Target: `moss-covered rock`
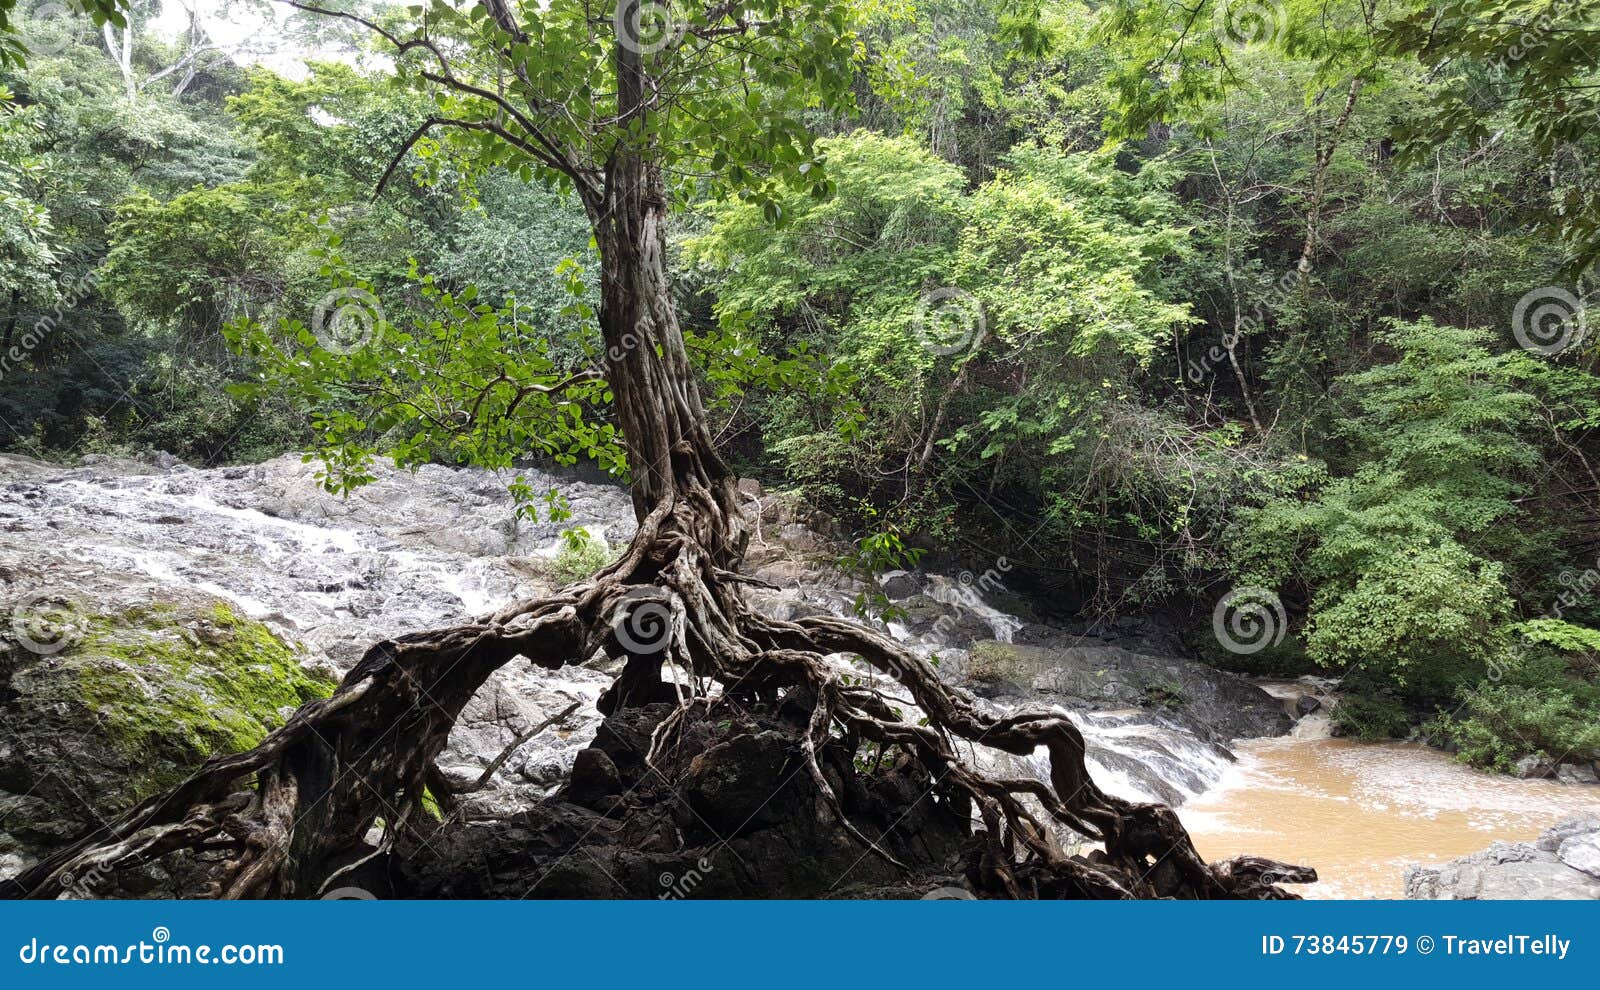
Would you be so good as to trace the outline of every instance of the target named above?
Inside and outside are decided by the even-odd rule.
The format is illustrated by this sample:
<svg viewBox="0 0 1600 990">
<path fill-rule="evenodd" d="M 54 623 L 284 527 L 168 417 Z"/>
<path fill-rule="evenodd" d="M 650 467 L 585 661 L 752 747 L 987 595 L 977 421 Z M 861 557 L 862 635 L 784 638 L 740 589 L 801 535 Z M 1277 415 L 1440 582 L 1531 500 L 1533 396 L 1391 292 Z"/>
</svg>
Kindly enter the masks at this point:
<svg viewBox="0 0 1600 990">
<path fill-rule="evenodd" d="M 243 751 L 255 745 L 304 701 L 328 695 L 335 685 L 328 677 L 302 666 L 298 652 L 260 623 L 242 615 L 223 602 L 194 594 L 163 601 L 140 601 L 110 609 L 102 598 L 91 605 L 72 602 L 66 644 L 54 652 L 36 653 L 24 641 L 0 640 L 0 719 L 6 731 L 0 746 L 0 853 L 24 856 L 69 837 L 189 775 L 209 756 Z"/>
</svg>

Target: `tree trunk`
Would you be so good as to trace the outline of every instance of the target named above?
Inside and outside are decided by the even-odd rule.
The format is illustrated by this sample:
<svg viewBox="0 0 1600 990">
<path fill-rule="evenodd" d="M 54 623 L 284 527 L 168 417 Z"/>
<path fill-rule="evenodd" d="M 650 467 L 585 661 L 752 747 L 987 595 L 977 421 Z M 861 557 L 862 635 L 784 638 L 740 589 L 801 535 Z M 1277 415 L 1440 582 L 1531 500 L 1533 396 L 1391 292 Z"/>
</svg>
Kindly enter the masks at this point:
<svg viewBox="0 0 1600 990">
<path fill-rule="evenodd" d="M 680 520 L 720 567 L 732 570 L 741 564 L 748 536 L 737 506 L 735 479 L 714 448 L 697 383 L 679 327 L 666 263 L 665 194 L 659 170 L 630 155 L 621 155 L 608 171 L 603 208 L 593 220 L 602 263 L 599 320 L 618 423 L 628 445 L 631 492 L 636 515 L 641 522 L 663 502 L 683 499 L 694 503 L 694 513 L 680 513 Z"/>
</svg>

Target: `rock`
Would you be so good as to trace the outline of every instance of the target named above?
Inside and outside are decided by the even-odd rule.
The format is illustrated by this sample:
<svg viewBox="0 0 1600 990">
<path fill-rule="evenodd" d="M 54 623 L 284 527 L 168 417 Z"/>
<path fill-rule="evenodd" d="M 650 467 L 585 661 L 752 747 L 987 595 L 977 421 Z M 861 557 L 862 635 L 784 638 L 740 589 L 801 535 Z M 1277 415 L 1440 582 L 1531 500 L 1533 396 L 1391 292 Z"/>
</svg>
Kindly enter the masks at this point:
<svg viewBox="0 0 1600 990">
<path fill-rule="evenodd" d="M 1280 701 L 1244 678 L 1184 658 L 1133 653 L 1118 647 L 1099 646 L 1043 647 L 986 641 L 976 644 L 965 663 L 965 672 L 985 697 L 1002 699 L 1043 697 L 1102 709 L 1145 708 L 1192 728 L 1205 739 L 1224 743 L 1236 738 L 1281 735 L 1293 726 Z"/>
<path fill-rule="evenodd" d="M 896 570 L 881 575 L 879 579 L 880 586 L 884 594 L 892 600 L 899 601 L 907 599 L 921 592 L 922 588 L 920 579 L 911 573 L 903 570 Z"/>
<path fill-rule="evenodd" d="M 842 827 L 808 773 L 789 765 L 803 730 L 770 708 L 754 704 L 729 721 L 720 710 L 709 724 L 698 707 L 685 722 L 685 746 L 670 748 L 656 769 L 632 778 L 624 771 L 625 808 L 608 820 L 558 794 L 504 821 L 442 828 L 415 848 L 400 848 L 388 862 L 389 873 L 400 878 L 396 896 L 438 898 L 717 898 L 918 897 L 934 889 L 958 886 L 967 857 L 967 808 L 927 799 L 931 782 L 923 774 L 888 768 L 866 777 L 830 745 L 818 756 L 851 821 L 910 869 L 908 873 L 867 852 Z M 666 704 L 633 710 L 626 725 L 608 718 L 604 745 L 618 767 L 630 762 L 610 746 L 631 747 L 673 709 Z"/>
<path fill-rule="evenodd" d="M 1553 776 L 1555 771 L 1555 763 L 1548 758 L 1538 754 L 1531 754 L 1518 760 L 1515 765 L 1513 771 L 1514 775 L 1525 779 L 1546 778 Z"/>
<path fill-rule="evenodd" d="M 896 603 L 894 620 L 913 640 L 938 644 L 947 648 L 952 645 L 962 647 L 993 638 L 997 630 L 987 617 L 970 608 L 942 601 L 926 593 L 918 592 Z"/>
<path fill-rule="evenodd" d="M 1540 862 L 1510 864 L 1482 874 L 1472 899 L 1485 900 L 1569 900 L 1600 899 L 1600 885 L 1575 883 L 1573 877 L 1575 872 L 1559 864 Z"/>
<path fill-rule="evenodd" d="M 702 821 L 719 836 L 730 837 L 750 829 L 773 825 L 782 809 L 771 802 L 776 783 L 783 781 L 790 766 L 791 738 L 778 730 L 738 735 L 694 757 L 683 780 L 682 791 L 691 807 Z"/>
<path fill-rule="evenodd" d="M 0 720 L 6 741 L 0 752 L 0 852 L 32 859 L 185 778 L 209 756 L 248 750 L 283 722 L 282 712 L 333 692 L 334 680 L 301 664 L 299 655 L 263 625 L 240 615 L 228 603 L 194 593 L 171 593 L 158 600 L 138 596 L 118 603 L 77 601 L 70 592 L 26 598 L 21 606 L 51 619 L 0 627 Z"/>
<path fill-rule="evenodd" d="M 1600 777 L 1592 766 L 1585 764 L 1563 763 L 1555 767 L 1555 778 L 1564 784 L 1593 784 L 1600 783 Z"/>
<path fill-rule="evenodd" d="M 1404 874 L 1405 897 L 1412 899 L 1499 900 L 1555 900 L 1600 899 L 1600 819 L 1574 818 L 1562 822 L 1543 833 L 1535 844 L 1494 842 L 1487 850 L 1454 860 L 1437 868 L 1410 866 Z"/>
<path fill-rule="evenodd" d="M 1578 836 L 1600 832 L 1600 818 L 1588 816 L 1575 816 L 1564 820 L 1542 833 L 1535 844 L 1538 850 L 1555 853 L 1566 840 Z"/>
<path fill-rule="evenodd" d="M 1314 696 L 1308 695 L 1302 695 L 1295 702 L 1295 712 L 1302 717 L 1316 712 L 1324 706 L 1322 700 Z"/>
<path fill-rule="evenodd" d="M 574 513 L 568 522 L 519 520 L 503 482 L 490 472 L 427 466 L 413 472 L 375 464 L 376 481 L 344 498 L 321 489 L 316 466 L 292 454 L 250 466 L 156 472 L 151 464 L 100 457 L 71 470 L 0 454 L 0 601 L 64 591 L 79 611 L 116 616 L 130 603 L 175 601 L 203 612 L 220 599 L 240 617 L 258 621 L 298 650 L 298 663 L 339 677 L 375 642 L 420 629 L 452 625 L 512 599 L 545 593 L 552 583 L 549 563 L 562 528 L 581 525 L 616 542 L 633 532 L 631 500 L 618 486 L 519 468 L 535 489 L 558 486 Z M 470 814 L 508 813 L 545 796 L 558 784 L 600 720 L 591 703 L 611 678 L 582 667 L 549 672 L 513 663 L 494 674 L 460 717 L 439 765 L 452 780 L 471 781 L 522 732 L 579 699 L 580 711 L 515 752 L 484 789 L 466 797 Z"/>
<path fill-rule="evenodd" d="M 1592 833 L 1571 837 L 1562 842 L 1557 852 L 1557 857 L 1567 866 L 1600 880 L 1600 833 Z"/>
<path fill-rule="evenodd" d="M 822 545 L 818 537 L 809 527 L 802 523 L 795 522 L 783 524 L 779 533 L 779 538 L 786 544 L 802 550 L 818 550 Z"/>
<path fill-rule="evenodd" d="M 606 811 L 615 804 L 614 798 L 622 792 L 623 787 L 620 775 L 614 762 L 604 750 L 591 746 L 578 752 L 573 764 L 568 781 L 561 793 L 564 800 L 598 811 Z"/>
<path fill-rule="evenodd" d="M 1129 613 L 1106 619 L 1101 618 L 1059 626 L 1049 623 L 1033 623 L 1019 632 L 1018 641 L 1035 645 L 1056 646 L 1094 645 L 1116 646 L 1135 653 L 1186 656 L 1192 653 L 1185 643 L 1181 628 L 1168 616 L 1149 613 Z"/>
</svg>

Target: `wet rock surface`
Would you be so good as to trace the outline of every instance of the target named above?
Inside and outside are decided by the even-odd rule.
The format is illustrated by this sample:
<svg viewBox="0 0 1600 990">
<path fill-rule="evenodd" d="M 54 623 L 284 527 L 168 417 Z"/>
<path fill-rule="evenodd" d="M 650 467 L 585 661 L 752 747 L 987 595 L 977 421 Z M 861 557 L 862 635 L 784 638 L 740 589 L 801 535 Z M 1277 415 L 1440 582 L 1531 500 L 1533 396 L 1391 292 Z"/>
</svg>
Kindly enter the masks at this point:
<svg viewBox="0 0 1600 990">
<path fill-rule="evenodd" d="M 103 822 L 160 790 L 177 784 L 210 755 L 242 751 L 256 745 L 302 703 L 331 693 L 337 682 L 330 668 L 307 664 L 264 625 L 237 614 L 228 603 L 200 594 L 131 587 L 88 608 L 60 596 L 34 599 L 32 621 L 12 628 L 0 640 L 0 854 L 13 864 L 76 838 L 89 825 Z"/>
<path fill-rule="evenodd" d="M 7 686 L 0 714 L 0 874 L 8 876 L 68 832 L 75 836 L 158 785 L 183 777 L 210 753 L 230 751 L 247 742 L 247 735 L 195 731 L 180 720 L 167 740 L 151 740 L 133 762 L 81 757 L 121 751 L 116 721 L 61 695 L 79 676 L 80 627 L 116 628 L 116 655 L 161 653 L 188 628 L 191 640 L 219 606 L 275 636 L 304 675 L 333 683 L 374 642 L 402 633 L 460 622 L 513 598 L 553 587 L 552 564 L 561 528 L 580 525 L 617 543 L 632 534 L 631 504 L 620 487 L 566 479 L 559 482 L 574 516 L 565 523 L 518 521 L 503 479 L 489 472 L 425 467 L 413 473 L 380 466 L 377 481 L 344 500 L 321 489 L 314 466 L 291 454 L 253 466 L 201 470 L 86 457 L 82 467 L 67 469 L 0 454 L 0 675 Z M 508 759 L 490 786 L 470 797 L 475 811 L 485 814 L 514 811 L 556 787 L 600 719 L 592 704 L 611 677 L 577 666 L 552 675 L 513 664 L 495 674 L 464 714 L 439 765 L 453 780 L 475 779 L 520 733 L 579 699 L 578 711 Z M 174 698 L 160 665 L 140 662 L 123 672 L 140 684 L 144 715 L 153 718 Z M 200 682 L 228 678 L 205 650 L 190 649 L 174 659 Z M 558 480 L 531 470 L 523 472 L 536 491 Z M 65 623 L 66 649 L 53 650 L 56 625 Z"/>
<path fill-rule="evenodd" d="M 1030 645 L 992 641 L 977 642 L 965 662 L 963 673 L 982 697 L 1019 703 L 1031 699 L 1054 699 L 1065 705 L 1100 710 L 1131 709 L 1154 710 L 1163 717 L 1187 726 L 1199 737 L 1224 744 L 1236 738 L 1281 735 L 1293 725 L 1281 702 L 1247 679 L 1180 657 L 1135 653 L 1117 646 L 1079 645 L 1082 641 L 1059 637 L 1050 645 Z"/>
<path fill-rule="evenodd" d="M 1565 820 L 1545 832 L 1533 843 L 1493 843 L 1487 850 L 1463 857 L 1437 868 L 1409 867 L 1404 876 L 1405 896 L 1409 899 L 1478 900 L 1509 899 L 1577 900 L 1600 899 L 1600 817 L 1583 816 Z"/>
</svg>

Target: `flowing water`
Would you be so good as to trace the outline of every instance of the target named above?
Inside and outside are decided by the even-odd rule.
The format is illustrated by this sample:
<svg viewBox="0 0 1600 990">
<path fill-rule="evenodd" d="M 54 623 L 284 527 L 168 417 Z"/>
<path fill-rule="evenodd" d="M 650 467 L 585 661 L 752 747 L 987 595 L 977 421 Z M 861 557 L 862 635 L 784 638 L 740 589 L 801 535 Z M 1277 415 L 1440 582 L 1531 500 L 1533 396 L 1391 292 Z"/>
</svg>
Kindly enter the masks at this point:
<svg viewBox="0 0 1600 990">
<path fill-rule="evenodd" d="M 1435 749 L 1416 743 L 1361 743 L 1304 733 L 1277 738 L 1240 741 L 1234 746 L 1239 758 L 1215 786 L 1183 807 L 1180 816 L 1207 860 L 1248 853 L 1316 867 L 1321 881 L 1300 889 L 1307 897 L 1361 899 L 1402 897 L 1402 873 L 1409 864 L 1433 865 L 1486 848 L 1493 841 L 1527 841 L 1566 816 L 1600 813 L 1600 788 L 1493 775 L 1468 768 Z"/>
</svg>

